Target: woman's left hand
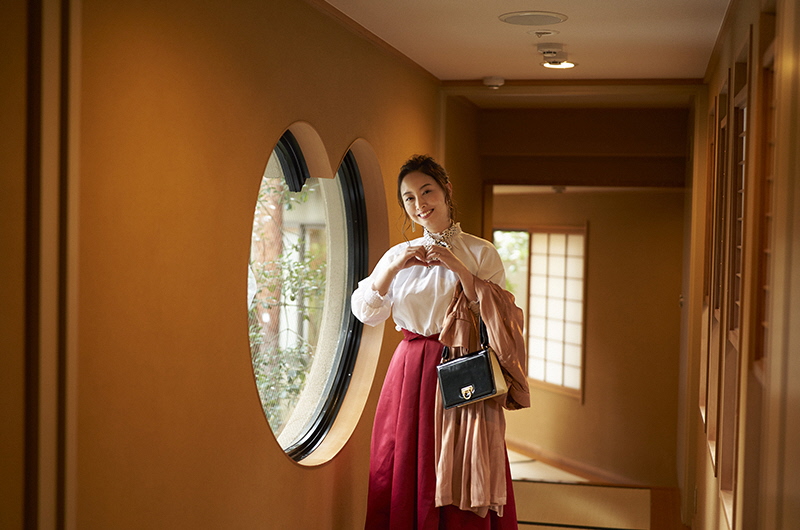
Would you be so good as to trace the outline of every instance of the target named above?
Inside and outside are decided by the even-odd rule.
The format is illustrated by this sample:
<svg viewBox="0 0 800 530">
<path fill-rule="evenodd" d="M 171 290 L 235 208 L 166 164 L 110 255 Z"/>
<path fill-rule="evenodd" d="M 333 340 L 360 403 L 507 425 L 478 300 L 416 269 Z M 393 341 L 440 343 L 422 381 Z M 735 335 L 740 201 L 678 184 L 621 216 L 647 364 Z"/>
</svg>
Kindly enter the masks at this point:
<svg viewBox="0 0 800 530">
<path fill-rule="evenodd" d="M 452 253 L 450 249 L 446 247 L 437 245 L 432 245 L 426 252 L 425 258 L 430 266 L 442 266 L 454 272 L 460 276 L 459 272 L 466 270 L 466 267 L 460 259 Z"/>
<path fill-rule="evenodd" d="M 458 276 L 464 291 L 469 300 L 474 301 L 478 299 L 474 287 L 474 276 L 464 264 L 449 248 L 436 245 L 427 250 L 426 259 L 429 265 L 434 266 L 442 266 L 452 271 Z"/>
</svg>

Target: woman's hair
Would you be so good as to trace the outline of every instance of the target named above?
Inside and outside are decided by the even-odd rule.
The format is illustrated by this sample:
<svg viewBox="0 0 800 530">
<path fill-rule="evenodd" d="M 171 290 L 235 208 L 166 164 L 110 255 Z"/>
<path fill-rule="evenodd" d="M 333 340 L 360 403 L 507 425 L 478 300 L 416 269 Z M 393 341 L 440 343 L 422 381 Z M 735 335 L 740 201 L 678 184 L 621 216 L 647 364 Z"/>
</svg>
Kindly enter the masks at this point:
<svg viewBox="0 0 800 530">
<path fill-rule="evenodd" d="M 433 178 L 443 191 L 445 195 L 445 200 L 449 208 L 449 213 L 451 220 L 454 219 L 455 208 L 451 190 L 447 186 L 450 182 L 448 175 L 443 166 L 438 163 L 429 155 L 414 155 L 402 165 L 399 173 L 397 183 L 397 195 L 398 203 L 401 207 L 405 218 L 404 224 L 408 220 L 405 211 L 401 190 L 402 183 L 404 179 L 409 173 L 416 172 L 420 172 Z"/>
</svg>

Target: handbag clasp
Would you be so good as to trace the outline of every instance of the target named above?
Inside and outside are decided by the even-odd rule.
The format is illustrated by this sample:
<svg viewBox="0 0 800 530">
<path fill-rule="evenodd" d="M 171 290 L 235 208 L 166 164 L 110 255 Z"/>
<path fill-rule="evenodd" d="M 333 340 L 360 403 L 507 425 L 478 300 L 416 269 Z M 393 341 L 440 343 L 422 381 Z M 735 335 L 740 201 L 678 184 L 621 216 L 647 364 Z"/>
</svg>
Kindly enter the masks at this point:
<svg viewBox="0 0 800 530">
<path fill-rule="evenodd" d="M 469 400 L 474 392 L 474 388 L 473 384 L 465 387 L 464 386 L 461 390 L 461 395 L 465 400 Z"/>
</svg>

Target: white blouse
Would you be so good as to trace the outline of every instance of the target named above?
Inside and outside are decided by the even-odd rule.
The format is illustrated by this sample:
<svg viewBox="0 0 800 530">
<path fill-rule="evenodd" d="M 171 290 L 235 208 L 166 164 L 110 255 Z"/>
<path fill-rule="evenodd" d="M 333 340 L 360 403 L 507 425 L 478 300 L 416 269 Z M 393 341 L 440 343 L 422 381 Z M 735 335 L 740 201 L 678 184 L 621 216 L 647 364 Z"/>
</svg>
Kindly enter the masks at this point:
<svg viewBox="0 0 800 530">
<path fill-rule="evenodd" d="M 439 333 L 448 307 L 453 297 L 458 278 L 456 274 L 443 266 L 414 266 L 401 270 L 393 279 L 385 296 L 381 296 L 372 287 L 372 275 L 383 270 L 408 246 L 421 246 L 424 238 L 418 238 L 408 242 L 403 242 L 389 249 L 379 261 L 372 274 L 360 282 L 351 299 L 352 312 L 363 323 L 373 326 L 387 319 L 391 314 L 398 330 L 405 329 L 426 336 Z M 451 250 L 476 277 L 501 285 L 505 286 L 505 272 L 498 252 L 490 242 L 461 231 L 450 240 Z"/>
</svg>

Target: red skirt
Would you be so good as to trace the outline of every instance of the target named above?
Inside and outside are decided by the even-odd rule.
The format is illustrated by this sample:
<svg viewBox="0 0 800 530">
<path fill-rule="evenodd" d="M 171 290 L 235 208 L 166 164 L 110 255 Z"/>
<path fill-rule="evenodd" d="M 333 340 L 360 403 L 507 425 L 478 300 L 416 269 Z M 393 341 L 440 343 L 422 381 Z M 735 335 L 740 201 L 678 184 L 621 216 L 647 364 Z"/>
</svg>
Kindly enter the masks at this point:
<svg viewBox="0 0 800 530">
<path fill-rule="evenodd" d="M 441 529 L 496 530 L 517 529 L 517 524 L 510 470 L 506 457 L 507 504 L 501 518 L 492 510 L 483 518 L 470 511 L 463 511 L 453 505 L 437 508 L 435 504 L 436 472 L 434 444 L 434 406 L 437 389 L 436 366 L 441 359 L 442 346 L 437 336 L 426 337 L 404 330 L 404 339 L 397 348 L 390 363 L 378 403 L 372 436 L 367 516 L 365 528 L 369 530 L 437 530 Z"/>
</svg>

